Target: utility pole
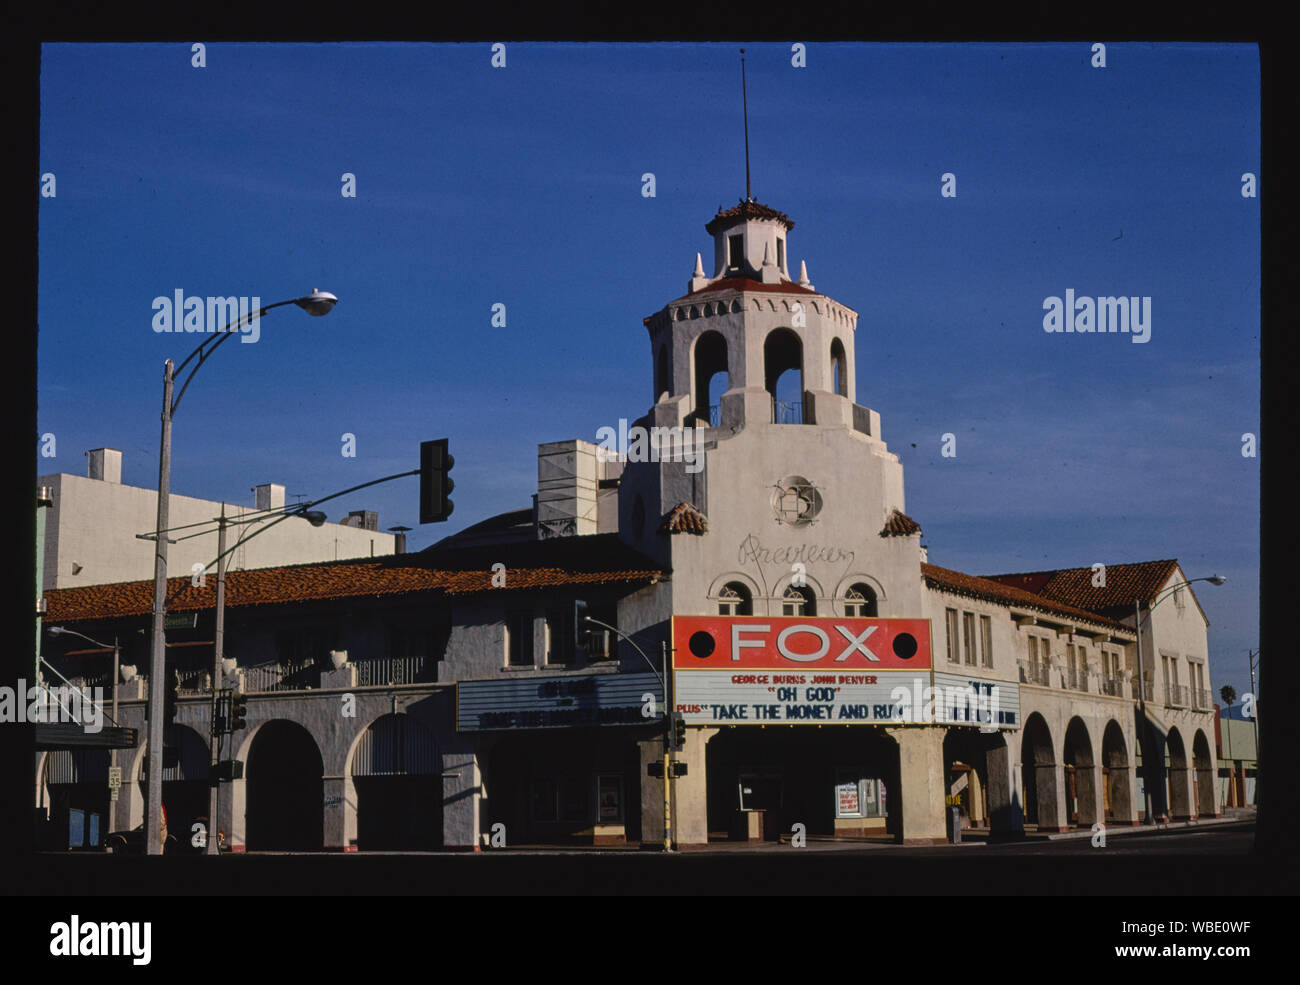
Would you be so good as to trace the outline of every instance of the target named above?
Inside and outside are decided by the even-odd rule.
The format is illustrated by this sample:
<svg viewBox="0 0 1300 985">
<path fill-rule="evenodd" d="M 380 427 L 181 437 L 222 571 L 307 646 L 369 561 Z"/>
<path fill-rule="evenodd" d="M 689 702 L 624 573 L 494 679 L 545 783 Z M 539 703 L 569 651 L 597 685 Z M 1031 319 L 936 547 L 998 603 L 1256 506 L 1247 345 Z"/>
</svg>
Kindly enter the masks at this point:
<svg viewBox="0 0 1300 985">
<path fill-rule="evenodd" d="M 219 853 L 218 825 L 220 796 L 220 781 L 217 775 L 221 734 L 217 727 L 221 687 L 223 680 L 225 601 L 225 577 L 227 565 L 227 535 L 226 508 L 223 502 L 218 527 L 218 564 L 215 609 L 214 656 L 212 676 L 212 698 L 211 711 L 212 719 L 210 747 L 210 788 L 208 826 L 205 854 L 214 855 Z"/>
</svg>

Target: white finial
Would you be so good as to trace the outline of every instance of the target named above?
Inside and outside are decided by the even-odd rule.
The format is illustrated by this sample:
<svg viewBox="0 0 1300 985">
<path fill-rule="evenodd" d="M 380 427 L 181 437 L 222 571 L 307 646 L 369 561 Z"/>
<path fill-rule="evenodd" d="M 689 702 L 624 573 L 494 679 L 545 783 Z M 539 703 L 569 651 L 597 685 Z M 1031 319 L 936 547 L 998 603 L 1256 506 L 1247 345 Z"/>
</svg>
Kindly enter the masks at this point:
<svg viewBox="0 0 1300 985">
<path fill-rule="evenodd" d="M 697 252 L 696 262 L 692 276 L 688 283 L 688 293 L 693 293 L 707 286 L 711 282 L 706 276 L 703 268 L 701 255 Z"/>
<path fill-rule="evenodd" d="M 811 287 L 806 268 L 806 261 L 801 260 L 800 269 L 800 273 L 798 283 L 799 285 L 810 289 Z"/>
<path fill-rule="evenodd" d="M 761 282 L 766 283 L 776 284 L 781 282 L 781 274 L 772 257 L 772 246 L 771 241 L 766 241 L 764 247 L 764 255 L 760 278 Z"/>
</svg>

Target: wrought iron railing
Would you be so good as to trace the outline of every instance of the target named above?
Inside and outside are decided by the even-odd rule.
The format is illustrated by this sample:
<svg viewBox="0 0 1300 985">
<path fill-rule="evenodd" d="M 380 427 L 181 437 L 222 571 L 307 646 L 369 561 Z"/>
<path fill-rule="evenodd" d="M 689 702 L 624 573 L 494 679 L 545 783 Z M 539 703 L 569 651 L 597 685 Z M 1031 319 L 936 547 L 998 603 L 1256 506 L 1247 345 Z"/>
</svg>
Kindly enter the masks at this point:
<svg viewBox="0 0 1300 985">
<path fill-rule="evenodd" d="M 361 659 L 351 661 L 357 669 L 357 686 L 386 686 L 410 684 L 426 681 L 425 671 L 427 666 L 432 666 L 425 656 L 407 656 L 409 657 Z"/>
<path fill-rule="evenodd" d="M 1124 692 L 1122 679 L 1117 677 L 1103 678 L 1101 685 L 1101 693 L 1111 696 L 1122 697 Z"/>
<path fill-rule="evenodd" d="M 1189 689 L 1187 685 L 1166 685 L 1166 690 L 1165 703 L 1167 707 L 1187 707 L 1188 703 L 1188 691 Z"/>
<path fill-rule="evenodd" d="M 276 664 L 256 666 L 243 668 L 243 689 L 250 693 L 317 689 L 320 684 L 320 669 L 313 661 L 300 664 L 280 665 Z"/>
<path fill-rule="evenodd" d="M 803 424 L 803 403 L 798 401 L 793 402 L 779 401 L 773 400 L 773 422 L 779 424 Z"/>
<path fill-rule="evenodd" d="M 1049 665 L 1023 660 L 1018 660 L 1021 683 L 1048 685 L 1050 680 Z"/>
</svg>

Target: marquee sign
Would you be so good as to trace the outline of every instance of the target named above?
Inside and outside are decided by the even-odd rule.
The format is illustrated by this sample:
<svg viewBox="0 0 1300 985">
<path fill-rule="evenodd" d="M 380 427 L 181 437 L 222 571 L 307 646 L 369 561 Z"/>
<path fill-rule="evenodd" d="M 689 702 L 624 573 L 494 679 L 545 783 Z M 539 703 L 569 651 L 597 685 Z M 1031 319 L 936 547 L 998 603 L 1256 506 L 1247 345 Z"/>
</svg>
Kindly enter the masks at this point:
<svg viewBox="0 0 1300 985">
<path fill-rule="evenodd" d="M 707 616 L 673 618 L 675 708 L 690 725 L 739 724 L 897 725 L 902 724 L 936 724 L 976 725 L 988 731 L 1019 726 L 1019 684 L 933 672 L 930 627 L 927 619 L 883 619 Z"/>
<path fill-rule="evenodd" d="M 634 674 L 592 674 L 506 680 L 461 681 L 457 685 L 457 731 L 475 731 L 645 724 L 662 720 L 663 689 L 654 673 Z"/>
<path fill-rule="evenodd" d="M 755 669 L 822 672 L 893 670 L 929 671 L 931 664 L 930 622 L 926 619 L 824 617 L 686 616 L 673 618 L 674 667 L 677 671 Z"/>
</svg>

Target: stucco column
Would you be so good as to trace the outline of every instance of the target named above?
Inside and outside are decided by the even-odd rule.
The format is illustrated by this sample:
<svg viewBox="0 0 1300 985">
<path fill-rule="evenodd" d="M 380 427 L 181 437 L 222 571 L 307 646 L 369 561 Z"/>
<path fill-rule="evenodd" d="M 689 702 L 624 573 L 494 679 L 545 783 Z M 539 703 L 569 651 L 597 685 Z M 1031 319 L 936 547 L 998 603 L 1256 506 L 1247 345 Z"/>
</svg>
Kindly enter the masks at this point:
<svg viewBox="0 0 1300 985">
<path fill-rule="evenodd" d="M 1021 792 L 1023 788 L 1022 765 L 1008 743 L 987 751 L 988 791 L 990 841 L 1024 839 L 1024 806 L 1021 802 Z"/>
<path fill-rule="evenodd" d="M 443 757 L 443 839 L 445 848 L 455 850 L 480 851 L 483 834 L 481 816 L 482 786 L 478 759 L 472 740 L 459 739 L 445 749 Z"/>
<path fill-rule="evenodd" d="M 1035 771 L 1035 783 L 1037 791 L 1038 832 L 1057 833 L 1069 830 L 1067 816 L 1066 794 L 1064 768 L 1060 761 L 1062 757 L 1059 751 L 1053 749 L 1054 762 L 1050 764 L 1038 764 L 1033 767 Z"/>
<path fill-rule="evenodd" d="M 1104 823 L 1105 818 L 1104 805 L 1104 794 L 1102 766 L 1098 763 L 1092 766 L 1076 766 L 1075 772 L 1078 821 L 1080 827 L 1090 827 L 1097 823 Z"/>
<path fill-rule="evenodd" d="M 323 780 L 323 813 L 324 851 L 357 852 L 357 798 L 354 781 L 351 776 L 325 776 Z"/>
<path fill-rule="evenodd" d="M 1192 780 L 1192 771 L 1185 766 L 1179 767 L 1171 764 L 1167 770 L 1167 779 L 1169 794 L 1168 814 L 1172 821 L 1185 821 L 1194 819 L 1197 815 Z"/>
<path fill-rule="evenodd" d="M 1109 771 L 1110 795 L 1113 814 L 1107 823 L 1114 825 L 1137 825 L 1139 821 L 1136 770 L 1131 766 L 1112 766 Z"/>
<path fill-rule="evenodd" d="M 676 778 L 673 782 L 673 815 L 674 843 L 679 847 L 706 846 L 708 842 L 706 746 L 709 739 L 718 732 L 718 728 L 687 728 L 685 748 L 674 755 L 675 761 L 687 764 L 687 776 Z M 658 798 L 662 802 L 662 792 Z"/>
<path fill-rule="evenodd" d="M 947 842 L 945 803 L 946 780 L 943 753 L 944 728 L 923 726 L 919 727 L 898 727 L 885 729 L 899 745 L 899 791 L 889 790 L 889 811 L 901 810 L 899 837 L 903 844 L 938 844 Z"/>
</svg>

